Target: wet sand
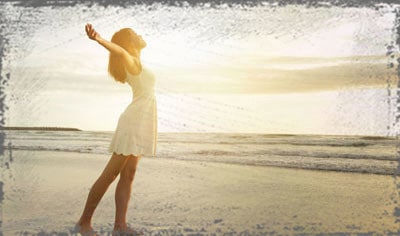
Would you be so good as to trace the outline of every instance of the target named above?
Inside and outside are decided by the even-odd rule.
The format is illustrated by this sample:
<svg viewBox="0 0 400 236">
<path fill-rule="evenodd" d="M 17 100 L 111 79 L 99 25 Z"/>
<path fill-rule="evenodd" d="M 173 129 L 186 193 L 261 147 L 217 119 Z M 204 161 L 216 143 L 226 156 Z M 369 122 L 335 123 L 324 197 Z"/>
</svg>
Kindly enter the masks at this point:
<svg viewBox="0 0 400 236">
<path fill-rule="evenodd" d="M 157 232 L 163 235 L 220 235 L 226 233 L 233 235 L 266 235 L 291 235 L 296 234 L 376 232 L 382 234 L 396 231 L 400 228 L 393 215 L 396 189 L 393 176 L 329 171 L 321 171 L 196 161 L 143 157 L 140 161 L 133 185 L 133 190 L 127 216 L 130 226 L 144 231 L 147 236 Z M 3 170 L 4 198 L 2 207 L 3 235 L 13 235 L 25 232 L 29 235 L 54 232 L 69 234 L 82 211 L 90 188 L 101 173 L 109 159 L 109 155 L 66 152 L 42 151 L 13 151 L 10 169 Z M 92 226 L 102 235 L 108 235 L 113 226 L 115 211 L 114 194 L 118 178 L 109 188 L 95 212 Z"/>
</svg>

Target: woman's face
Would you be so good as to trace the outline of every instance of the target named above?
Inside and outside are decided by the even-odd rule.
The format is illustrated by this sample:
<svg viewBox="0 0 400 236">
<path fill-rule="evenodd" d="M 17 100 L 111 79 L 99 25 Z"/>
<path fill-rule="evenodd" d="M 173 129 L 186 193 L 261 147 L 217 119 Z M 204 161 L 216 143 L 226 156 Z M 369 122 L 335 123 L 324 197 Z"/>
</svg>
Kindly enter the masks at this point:
<svg viewBox="0 0 400 236">
<path fill-rule="evenodd" d="M 147 45 L 147 44 L 144 40 L 140 34 L 139 38 L 140 37 L 141 44 L 141 48 L 145 48 Z"/>
<path fill-rule="evenodd" d="M 141 35 L 137 34 L 133 31 L 132 30 L 133 35 L 131 36 L 133 36 L 133 40 L 136 48 L 137 46 L 139 50 L 147 46 L 147 44 L 144 40 Z"/>
</svg>

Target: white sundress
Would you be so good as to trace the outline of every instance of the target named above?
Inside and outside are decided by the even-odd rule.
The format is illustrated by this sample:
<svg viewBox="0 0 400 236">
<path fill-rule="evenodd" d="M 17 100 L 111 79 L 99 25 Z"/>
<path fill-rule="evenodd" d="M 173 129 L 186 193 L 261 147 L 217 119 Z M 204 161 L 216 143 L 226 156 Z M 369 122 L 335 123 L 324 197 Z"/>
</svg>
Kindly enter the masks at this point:
<svg viewBox="0 0 400 236">
<path fill-rule="evenodd" d="M 157 131 L 158 120 L 157 113 L 157 104 L 154 89 L 156 81 L 155 75 L 146 67 L 142 65 L 142 70 L 140 74 L 134 75 L 127 72 L 126 82 L 130 85 L 133 93 L 133 98 L 131 103 L 127 107 L 124 112 L 120 115 L 117 126 L 108 149 L 109 152 L 118 154 L 122 154 L 126 156 L 131 154 L 135 156 L 155 156 L 158 136 Z"/>
</svg>

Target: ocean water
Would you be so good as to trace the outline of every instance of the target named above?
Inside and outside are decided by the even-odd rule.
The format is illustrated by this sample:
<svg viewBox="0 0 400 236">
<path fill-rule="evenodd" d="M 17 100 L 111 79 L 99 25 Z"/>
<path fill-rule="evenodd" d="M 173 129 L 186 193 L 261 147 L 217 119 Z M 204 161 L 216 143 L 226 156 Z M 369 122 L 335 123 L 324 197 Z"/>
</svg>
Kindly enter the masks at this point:
<svg viewBox="0 0 400 236">
<path fill-rule="evenodd" d="M 247 165 L 272 166 L 294 168 L 355 172 L 378 174 L 394 174 L 400 162 L 398 151 L 400 142 L 396 137 L 365 136 L 315 135 L 281 134 L 231 133 L 159 133 L 157 147 L 156 158 L 170 158 L 189 161 L 199 161 L 220 162 Z M 6 156 L 14 150 L 51 151 L 55 151 L 104 154 L 108 155 L 107 149 L 112 137 L 113 131 L 62 131 L 4 130 L 6 136 L 4 146 Z"/>
</svg>

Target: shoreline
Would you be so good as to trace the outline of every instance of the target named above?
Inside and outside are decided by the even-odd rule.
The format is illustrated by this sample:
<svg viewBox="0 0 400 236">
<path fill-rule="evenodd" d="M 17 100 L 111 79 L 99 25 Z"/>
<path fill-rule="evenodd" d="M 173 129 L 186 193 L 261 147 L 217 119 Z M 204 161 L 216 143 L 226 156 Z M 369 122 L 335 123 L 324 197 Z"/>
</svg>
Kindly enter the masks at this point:
<svg viewBox="0 0 400 236">
<path fill-rule="evenodd" d="M 84 131 L 82 130 L 77 128 L 61 127 L 22 127 L 2 126 L 1 128 L 0 126 L 0 130 L 28 130 L 45 131 Z"/>
<path fill-rule="evenodd" d="M 201 155 L 192 155 L 191 158 L 184 158 L 173 156 L 160 156 L 162 155 L 154 157 L 142 157 L 145 158 L 156 158 L 171 159 L 185 161 L 190 161 L 209 162 L 240 165 L 253 166 L 269 167 L 284 168 L 305 170 L 318 171 L 325 171 L 336 172 L 382 175 L 396 177 L 400 177 L 400 173 L 397 173 L 397 168 L 400 164 L 400 161 L 390 160 L 378 160 L 374 159 L 368 160 L 336 158 L 308 157 L 302 159 L 301 167 L 297 159 L 289 159 L 284 163 L 279 159 L 272 156 L 254 163 L 248 162 L 244 162 L 241 158 L 226 156 L 219 156 L 218 159 L 205 157 Z M 34 150 L 23 148 L 11 148 L 11 152 L 20 151 L 47 152 L 58 152 L 73 153 L 93 155 L 100 155 L 111 156 L 111 154 L 93 153 L 89 151 L 87 152 L 78 152 L 71 150 Z M 331 162 L 334 160 L 341 159 L 348 162 L 344 169 L 342 166 L 335 166 L 335 162 Z M 3 146 L 4 153 L 10 153 L 10 148 L 7 146 Z M 380 166 L 381 167 L 375 170 L 376 166 Z"/>
<path fill-rule="evenodd" d="M 354 137 L 367 140 L 400 140 L 397 136 L 379 135 L 355 134 L 329 134 L 307 133 L 266 133 L 244 132 L 201 132 L 160 132 L 158 133 L 179 134 L 212 134 L 216 135 L 220 134 L 225 135 L 257 135 L 265 137 L 280 137 L 303 136 L 309 136 L 313 137 L 314 136 L 343 137 L 345 138 Z M 72 127 L 50 127 L 42 126 L 38 127 L 8 126 L 1 126 L 0 130 L 26 130 L 49 131 L 73 131 L 96 132 L 115 132 L 115 130 L 83 130 L 78 128 Z"/>
</svg>

